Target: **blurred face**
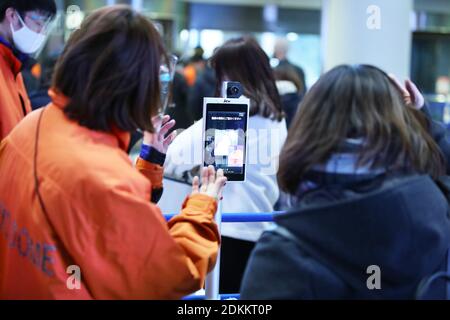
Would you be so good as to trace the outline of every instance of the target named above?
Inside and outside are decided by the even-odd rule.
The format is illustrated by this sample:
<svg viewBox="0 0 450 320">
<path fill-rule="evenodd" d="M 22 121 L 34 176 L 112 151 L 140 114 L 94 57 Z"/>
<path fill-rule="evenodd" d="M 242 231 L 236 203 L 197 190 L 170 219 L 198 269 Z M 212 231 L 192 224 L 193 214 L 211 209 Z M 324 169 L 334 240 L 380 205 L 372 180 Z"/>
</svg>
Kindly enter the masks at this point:
<svg viewBox="0 0 450 320">
<path fill-rule="evenodd" d="M 1 26 L 1 34 L 5 37 L 7 41 L 11 42 L 17 50 L 25 54 L 35 54 L 42 48 L 45 43 L 48 34 L 50 30 L 51 20 L 51 16 L 39 10 L 33 10 L 24 12 L 20 12 L 12 8 L 8 8 L 5 15 L 5 19 Z"/>
<path fill-rule="evenodd" d="M 37 11 L 29 11 L 31 12 L 26 12 L 24 16 L 24 21 L 27 26 L 32 30 L 38 33 L 43 33 L 49 21 L 49 20 L 48 16 L 43 15 Z"/>
<path fill-rule="evenodd" d="M 15 31 L 19 30 L 23 27 L 23 23 L 31 30 L 37 33 L 45 33 L 50 19 L 49 17 L 36 10 L 32 11 L 25 12 L 22 16 L 17 10 L 12 18 L 12 24 Z"/>
</svg>

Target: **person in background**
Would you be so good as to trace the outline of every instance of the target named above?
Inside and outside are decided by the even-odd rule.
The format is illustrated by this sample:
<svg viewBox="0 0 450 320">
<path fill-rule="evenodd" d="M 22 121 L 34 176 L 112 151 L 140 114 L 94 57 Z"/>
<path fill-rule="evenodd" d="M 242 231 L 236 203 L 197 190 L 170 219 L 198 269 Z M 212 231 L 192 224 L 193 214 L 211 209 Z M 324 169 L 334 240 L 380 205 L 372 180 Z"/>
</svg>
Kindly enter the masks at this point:
<svg viewBox="0 0 450 320">
<path fill-rule="evenodd" d="M 22 65 L 21 73 L 26 90 L 28 96 L 39 88 L 40 80 L 42 76 L 42 66 L 40 62 L 30 57 L 25 64 Z"/>
<path fill-rule="evenodd" d="M 206 61 L 204 58 L 204 50 L 199 46 L 197 47 L 196 47 L 194 51 L 194 55 L 193 55 L 184 69 L 184 76 L 187 83 L 189 87 L 193 87 L 195 84 L 199 76 L 204 72 L 206 65 Z"/>
<path fill-rule="evenodd" d="M 305 74 L 302 68 L 291 63 L 288 59 L 289 45 L 289 41 L 284 38 L 278 38 L 275 44 L 274 51 L 274 56 L 279 62 L 277 67 L 282 67 L 288 65 L 294 68 L 297 75 L 300 80 L 300 88 L 302 88 L 301 95 L 305 94 L 307 89 L 306 84 Z"/>
<path fill-rule="evenodd" d="M 217 85 L 217 81 L 214 69 L 207 63 L 205 70 L 198 78 L 194 86 L 190 89 L 188 94 L 187 109 L 191 116 L 191 124 L 199 120 L 203 117 L 203 99 L 206 97 L 214 97 L 216 92 Z"/>
<path fill-rule="evenodd" d="M 262 236 L 252 254 L 243 280 L 241 293 L 242 299 L 415 299 L 421 282 L 436 272 L 446 270 L 450 236 L 448 178 L 444 178 L 446 162 L 439 147 L 430 134 L 429 120 L 420 110 L 424 105 L 424 99 L 413 83 L 407 81 L 405 87 L 378 68 L 366 65 L 338 66 L 320 78 L 304 98 L 299 113 L 292 124 L 286 143 L 281 153 L 278 180 L 281 189 L 292 196 L 294 208 L 286 214 L 276 217 L 276 227 Z M 421 298 L 445 299 L 445 283 L 436 281 Z M 381 278 L 370 278 L 374 271 L 379 269 Z"/>
<path fill-rule="evenodd" d="M 71 37 L 56 66 L 50 93 L 53 103 L 28 115 L 0 144 L 0 280 L 0 299 L 179 299 L 202 288 L 207 273 L 214 266 L 221 237 L 213 217 L 226 180 L 221 169 L 216 173 L 213 167 L 202 170 L 202 187 L 198 177 L 193 180 L 192 194 L 187 197 L 180 214 L 167 223 L 156 204 L 163 191 L 162 179 L 165 154 L 175 135 L 165 135 L 175 124 L 169 117 L 159 118 L 160 94 L 159 72 L 162 59 L 168 60 L 161 38 L 153 23 L 127 6 L 108 6 L 91 14 Z M 142 150 L 135 169 L 127 154 L 131 132 L 138 130 L 145 132 Z M 77 290 L 70 290 L 67 271 L 74 266 L 81 272 Z"/>
<path fill-rule="evenodd" d="M 283 64 L 274 69 L 274 72 L 278 91 L 281 97 L 283 108 L 286 116 L 287 128 L 289 129 L 291 123 L 295 116 L 297 112 L 298 108 L 303 96 L 302 94 L 305 90 L 304 85 L 298 75 L 295 68 L 288 64 Z"/>
<path fill-rule="evenodd" d="M 51 102 L 51 99 L 48 93 L 49 89 L 51 88 L 52 76 L 57 59 L 56 57 L 49 57 L 43 61 L 42 66 L 42 71 L 39 83 L 39 85 L 36 90 L 35 90 L 29 94 L 32 109 L 35 110 L 45 106 Z"/>
<path fill-rule="evenodd" d="M 35 53 L 43 46 L 46 39 L 47 26 L 49 22 L 56 14 L 56 5 L 54 0 L 0 0 L 0 141 L 9 134 L 14 127 L 31 111 L 30 102 L 26 91 L 21 72 L 23 65 L 27 63 L 30 55 Z"/>
<path fill-rule="evenodd" d="M 279 153 L 287 135 L 287 130 L 280 98 L 276 86 L 274 77 L 269 58 L 255 40 L 249 36 L 230 40 L 217 50 L 211 60 L 211 64 L 215 70 L 217 78 L 216 96 L 220 95 L 222 81 L 237 81 L 241 83 L 244 89 L 244 96 L 248 97 L 251 101 L 248 137 L 247 141 L 248 149 L 247 180 L 242 183 L 230 183 L 224 193 L 223 212 L 231 213 L 248 212 L 246 213 L 272 212 L 279 197 L 279 191 L 276 179 L 276 172 Z M 267 225 L 263 223 L 222 224 L 221 293 L 237 293 L 248 257 L 256 242 Z M 192 156 L 194 150 L 202 150 L 203 121 L 199 121 L 179 135 L 169 149 L 166 164 L 166 172 L 174 177 L 182 177 L 194 167 L 202 164 L 201 154 Z"/>
<path fill-rule="evenodd" d="M 192 125 L 191 115 L 187 107 L 188 93 L 188 88 L 187 83 L 185 79 L 181 73 L 175 72 L 173 82 L 172 84 L 173 90 L 172 89 L 173 94 L 171 98 L 172 102 L 169 106 L 168 111 L 168 115 L 177 122 L 173 130 L 184 129 Z"/>
</svg>

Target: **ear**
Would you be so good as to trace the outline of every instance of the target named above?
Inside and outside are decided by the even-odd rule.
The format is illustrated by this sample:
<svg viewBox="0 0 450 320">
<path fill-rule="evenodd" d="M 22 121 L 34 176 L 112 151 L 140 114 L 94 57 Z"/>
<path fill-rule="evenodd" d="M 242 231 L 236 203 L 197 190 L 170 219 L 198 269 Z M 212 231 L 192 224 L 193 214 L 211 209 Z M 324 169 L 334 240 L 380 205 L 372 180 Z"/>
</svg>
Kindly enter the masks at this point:
<svg viewBox="0 0 450 320">
<path fill-rule="evenodd" d="M 17 11 L 13 8 L 11 7 L 7 9 L 5 13 L 5 20 L 8 24 L 8 25 L 12 24 L 15 31 L 19 30 L 21 28 L 21 24 L 18 17 L 16 13 Z"/>
</svg>

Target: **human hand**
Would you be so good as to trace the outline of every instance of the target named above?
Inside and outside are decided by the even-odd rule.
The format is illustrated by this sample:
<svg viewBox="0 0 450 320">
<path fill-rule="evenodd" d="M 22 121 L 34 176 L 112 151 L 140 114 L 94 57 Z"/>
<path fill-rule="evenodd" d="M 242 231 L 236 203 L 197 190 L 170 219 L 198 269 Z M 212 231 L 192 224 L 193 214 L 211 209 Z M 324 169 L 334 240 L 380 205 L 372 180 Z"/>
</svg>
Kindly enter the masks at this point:
<svg viewBox="0 0 450 320">
<path fill-rule="evenodd" d="M 411 80 L 407 79 L 403 86 L 400 81 L 391 73 L 389 76 L 396 86 L 401 92 L 404 99 L 406 105 L 414 109 L 420 110 L 424 107 L 425 101 L 424 97 L 420 91 L 417 87 Z"/>
<path fill-rule="evenodd" d="M 175 120 L 171 120 L 170 116 L 166 116 L 163 117 L 157 116 L 152 119 L 153 125 L 155 129 L 155 133 L 144 132 L 144 136 L 143 143 L 145 145 L 151 146 L 155 149 L 161 153 L 166 154 L 168 149 L 170 145 L 176 137 L 176 132 L 171 133 L 170 135 L 166 137 L 167 133 L 174 127 L 176 123 Z"/>
<path fill-rule="evenodd" d="M 200 181 L 199 177 L 195 177 L 193 181 L 192 191 L 192 195 L 203 194 L 214 198 L 220 200 L 222 199 L 222 195 L 223 189 L 226 184 L 227 180 L 222 169 L 217 170 L 217 176 L 213 165 L 208 167 L 203 168 L 202 173 L 202 184 L 200 188 Z"/>
</svg>

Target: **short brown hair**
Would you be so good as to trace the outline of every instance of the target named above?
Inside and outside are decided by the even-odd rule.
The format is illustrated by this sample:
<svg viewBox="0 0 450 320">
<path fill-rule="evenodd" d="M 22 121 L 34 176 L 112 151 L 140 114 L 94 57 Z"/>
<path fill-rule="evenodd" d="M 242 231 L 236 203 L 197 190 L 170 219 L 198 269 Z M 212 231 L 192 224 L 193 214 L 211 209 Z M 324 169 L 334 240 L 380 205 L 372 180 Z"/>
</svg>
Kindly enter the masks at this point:
<svg viewBox="0 0 450 320">
<path fill-rule="evenodd" d="M 154 132 L 151 119 L 156 113 L 160 102 L 159 68 L 162 57 L 167 58 L 161 38 L 155 26 L 146 18 L 129 7 L 124 5 L 117 5 L 100 9 L 91 14 L 83 23 L 80 29 L 74 32 L 56 66 L 53 81 L 53 87 L 71 99 L 65 110 L 67 116 L 84 126 L 93 130 L 110 131 L 115 127 L 125 131 L 133 131 L 139 129 Z"/>
<path fill-rule="evenodd" d="M 259 45 L 254 38 L 247 36 L 230 40 L 217 50 L 211 60 L 211 62 L 216 72 L 218 81 L 217 92 L 218 94 L 222 82 L 227 78 L 231 81 L 238 81 L 244 86 L 244 93 L 251 101 L 251 106 L 250 115 L 253 116 L 258 114 L 266 118 L 272 118 L 281 121 L 284 116 L 280 97 L 277 89 L 273 72 L 270 65 L 270 59 Z"/>
<path fill-rule="evenodd" d="M 278 176 L 278 181 L 281 188 L 288 193 L 295 194 L 305 174 L 315 166 L 326 163 L 334 152 L 339 152 L 339 146 L 349 138 L 362 138 L 364 142 L 357 165 L 362 166 L 369 165 L 373 168 L 382 168 L 388 171 L 407 171 L 428 174 L 436 178 L 444 173 L 444 162 L 442 152 L 427 131 L 429 123 L 422 113 L 406 105 L 400 92 L 385 72 L 375 67 L 366 65 L 344 66 L 337 67 L 321 77 L 306 95 L 294 120 L 290 129 L 286 143 L 281 153 Z"/>
</svg>

